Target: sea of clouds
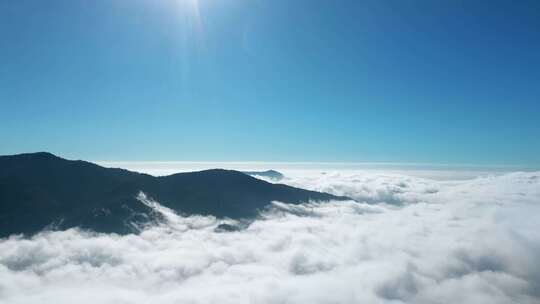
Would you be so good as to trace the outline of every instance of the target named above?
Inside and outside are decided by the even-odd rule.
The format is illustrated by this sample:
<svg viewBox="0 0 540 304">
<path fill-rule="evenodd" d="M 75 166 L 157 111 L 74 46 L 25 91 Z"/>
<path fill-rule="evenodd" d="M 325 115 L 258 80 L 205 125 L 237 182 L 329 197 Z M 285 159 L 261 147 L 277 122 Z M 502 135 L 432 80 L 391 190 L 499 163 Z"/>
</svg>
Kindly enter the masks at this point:
<svg viewBox="0 0 540 304">
<path fill-rule="evenodd" d="M 293 206 L 277 202 L 242 231 L 226 232 L 216 229 L 218 225 L 234 221 L 200 216 L 182 217 L 141 195 L 140 202 L 152 205 L 167 218 L 163 224 L 147 228 L 138 235 L 97 234 L 76 229 L 41 233 L 31 238 L 16 236 L 0 239 L 0 303 L 309 303 L 540 303 L 540 172 L 505 173 L 458 180 L 427 178 L 405 174 L 368 171 L 311 171 L 285 172 L 286 178 L 280 182 L 309 189 L 349 196 L 357 201 L 316 203 Z"/>
</svg>

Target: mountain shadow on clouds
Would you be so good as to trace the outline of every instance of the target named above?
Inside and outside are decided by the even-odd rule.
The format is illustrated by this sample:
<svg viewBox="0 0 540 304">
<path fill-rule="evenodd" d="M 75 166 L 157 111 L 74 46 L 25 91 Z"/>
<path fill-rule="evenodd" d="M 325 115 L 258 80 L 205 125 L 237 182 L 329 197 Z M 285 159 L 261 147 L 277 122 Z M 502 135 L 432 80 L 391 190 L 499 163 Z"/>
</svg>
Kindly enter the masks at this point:
<svg viewBox="0 0 540 304">
<path fill-rule="evenodd" d="M 246 218 L 255 216 L 257 212 L 274 201 L 295 204 L 310 201 L 345 200 L 349 198 L 296 188 L 281 184 L 272 184 L 237 171 L 218 169 L 176 174 L 158 177 L 115 168 L 105 168 L 89 162 L 68 160 L 44 152 L 6 156 L 0 156 L 0 238 L 14 234 L 31 234 L 39 231 L 46 227 L 61 229 L 79 227 L 100 232 L 125 234 L 137 231 L 139 225 L 159 221 L 161 215 L 152 208 L 138 200 L 137 196 L 141 191 L 161 204 L 179 213 L 190 214 L 212 215 L 217 217 Z"/>
</svg>

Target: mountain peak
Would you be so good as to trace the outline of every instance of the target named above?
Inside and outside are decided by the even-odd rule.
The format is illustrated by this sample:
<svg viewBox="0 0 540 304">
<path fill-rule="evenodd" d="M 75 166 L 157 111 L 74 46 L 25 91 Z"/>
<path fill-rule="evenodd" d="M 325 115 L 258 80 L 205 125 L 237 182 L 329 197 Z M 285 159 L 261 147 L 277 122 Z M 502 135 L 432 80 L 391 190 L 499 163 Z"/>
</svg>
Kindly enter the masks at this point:
<svg viewBox="0 0 540 304">
<path fill-rule="evenodd" d="M 61 159 L 61 158 L 49 152 L 41 151 L 38 152 L 22 153 L 21 154 L 7 155 L 0 156 L 0 157 L 9 158 L 14 158 L 35 159 Z"/>
</svg>

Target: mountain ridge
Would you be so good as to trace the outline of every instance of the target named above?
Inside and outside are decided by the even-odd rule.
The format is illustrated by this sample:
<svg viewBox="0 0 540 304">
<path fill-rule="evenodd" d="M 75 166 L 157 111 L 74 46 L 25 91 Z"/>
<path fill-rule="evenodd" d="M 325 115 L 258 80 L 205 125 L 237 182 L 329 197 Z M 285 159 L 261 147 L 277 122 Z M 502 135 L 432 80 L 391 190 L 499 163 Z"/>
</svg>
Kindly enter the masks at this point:
<svg viewBox="0 0 540 304">
<path fill-rule="evenodd" d="M 239 219 L 253 217 L 273 201 L 295 204 L 310 201 L 345 200 L 348 198 L 264 181 L 235 170 L 215 169 L 178 173 L 165 176 L 154 176 L 118 168 L 106 168 L 93 163 L 81 160 L 68 160 L 47 152 L 38 152 L 0 156 L 0 237 L 16 233 L 32 234 L 53 223 L 57 223 L 59 229 L 79 227 L 100 232 L 112 232 L 122 234 L 134 232 L 132 223 L 148 223 L 156 220 L 156 215 L 150 207 L 143 204 L 135 198 L 141 191 L 164 206 L 182 214 L 198 214 Z"/>
</svg>

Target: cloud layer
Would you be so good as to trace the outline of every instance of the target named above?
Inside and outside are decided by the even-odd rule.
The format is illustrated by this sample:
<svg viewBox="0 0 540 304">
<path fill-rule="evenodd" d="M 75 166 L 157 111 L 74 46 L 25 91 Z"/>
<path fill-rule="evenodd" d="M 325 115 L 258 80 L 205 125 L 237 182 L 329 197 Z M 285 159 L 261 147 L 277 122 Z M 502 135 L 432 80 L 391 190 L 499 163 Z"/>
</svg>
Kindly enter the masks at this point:
<svg viewBox="0 0 540 304">
<path fill-rule="evenodd" d="M 337 172 L 323 174 L 314 171 L 310 174 L 289 175 L 285 183 L 351 197 L 360 202 L 335 202 L 294 206 L 277 203 L 246 229 L 235 232 L 223 232 L 215 229 L 219 224 L 232 222 L 201 216 L 181 217 L 158 205 L 153 205 L 166 215 L 167 223 L 145 229 L 140 235 L 117 236 L 73 230 L 58 232 L 44 232 L 29 239 L 14 237 L 0 240 L 0 303 L 213 303 L 534 303 L 540 302 L 540 232 L 537 228 L 540 211 L 540 173 L 516 173 L 459 181 L 438 181 L 394 174 Z"/>
</svg>

